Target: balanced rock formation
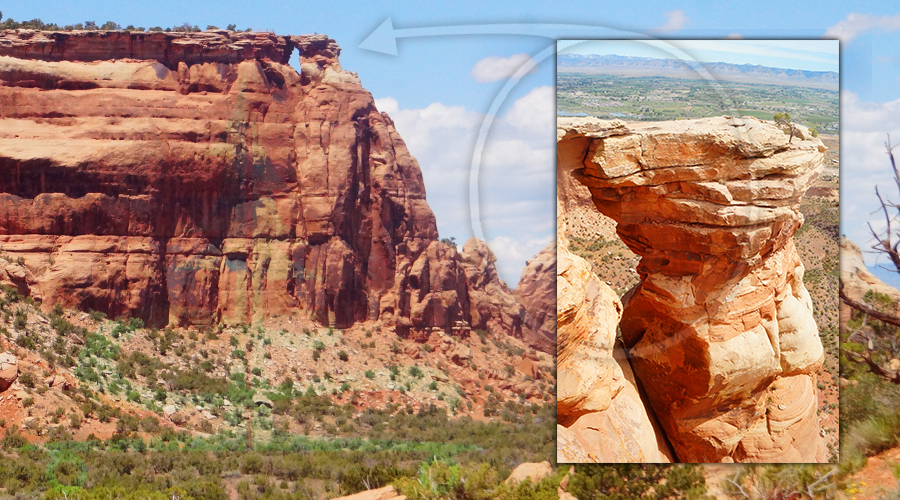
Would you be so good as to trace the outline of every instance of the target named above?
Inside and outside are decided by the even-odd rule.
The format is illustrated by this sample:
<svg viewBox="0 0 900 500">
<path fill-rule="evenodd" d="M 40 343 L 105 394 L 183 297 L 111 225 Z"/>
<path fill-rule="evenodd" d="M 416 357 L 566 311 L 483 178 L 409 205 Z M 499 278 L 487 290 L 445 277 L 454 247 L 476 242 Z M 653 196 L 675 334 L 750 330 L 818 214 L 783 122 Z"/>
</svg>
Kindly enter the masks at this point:
<svg viewBox="0 0 900 500">
<path fill-rule="evenodd" d="M 803 220 L 798 201 L 823 167 L 825 146 L 801 127 L 792 142 L 778 127 L 756 119 L 727 117 L 633 124 L 586 119 L 559 119 L 558 126 L 559 149 L 568 153 L 560 168 L 570 171 L 591 191 L 596 208 L 617 222 L 617 233 L 629 249 L 643 257 L 637 269 L 642 281 L 623 298 L 622 333 L 634 371 L 644 388 L 677 456 L 681 462 L 822 462 L 825 451 L 819 434 L 815 375 L 824 356 L 808 293 L 803 284 L 803 266 L 791 239 Z"/>
<path fill-rule="evenodd" d="M 131 33 L 124 31 L 42 32 L 23 30 L 0 32 L 0 253 L 25 266 L 8 278 L 50 307 L 54 304 L 141 318 L 151 325 L 180 324 L 243 323 L 274 315 L 307 311 L 320 322 L 343 327 L 364 320 L 380 320 L 404 336 L 463 324 L 475 328 L 504 327 L 511 335 L 522 336 L 520 310 L 511 311 L 509 290 L 479 295 L 455 246 L 440 243 L 434 216 L 426 201 L 421 171 L 386 114 L 380 113 L 355 74 L 341 69 L 337 43 L 324 36 L 279 36 L 268 33 Z M 287 65 L 294 48 L 300 52 L 300 72 Z M 482 263 L 494 258 L 481 251 Z"/>
<path fill-rule="evenodd" d="M 622 346 L 616 344 L 616 327 L 622 314 L 622 305 L 615 293 L 591 271 L 591 265 L 582 258 L 569 252 L 566 234 L 565 204 L 557 200 L 557 401 L 557 461 L 613 463 L 628 462 L 672 462 L 672 454 L 651 412 L 642 398 L 639 387 L 626 360 Z"/>
</svg>

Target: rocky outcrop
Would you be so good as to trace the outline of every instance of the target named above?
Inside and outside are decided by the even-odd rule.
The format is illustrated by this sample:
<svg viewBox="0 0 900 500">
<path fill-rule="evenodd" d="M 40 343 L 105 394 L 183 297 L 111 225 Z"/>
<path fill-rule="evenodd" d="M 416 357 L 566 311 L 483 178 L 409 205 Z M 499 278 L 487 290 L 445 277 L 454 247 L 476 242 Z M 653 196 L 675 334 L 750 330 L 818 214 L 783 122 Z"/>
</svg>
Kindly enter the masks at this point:
<svg viewBox="0 0 900 500">
<path fill-rule="evenodd" d="M 508 484 L 513 484 L 523 482 L 527 480 L 534 484 L 536 484 L 553 473 L 553 469 L 548 461 L 537 463 L 524 462 L 520 464 L 512 471 L 510 475 L 504 482 Z"/>
<path fill-rule="evenodd" d="M 18 359 L 13 355 L 9 353 L 0 353 L 0 392 L 2 392 L 9 388 L 16 380 L 18 375 Z"/>
<path fill-rule="evenodd" d="M 859 247 L 849 239 L 842 237 L 840 241 L 840 324 L 845 325 L 850 321 L 854 310 L 859 310 L 867 319 L 896 324 L 896 319 L 900 314 L 900 291 L 882 281 L 868 270 Z M 849 333 L 847 340 L 868 346 L 866 352 L 855 360 L 865 361 L 873 372 L 896 383 L 900 383 L 900 360 L 889 356 L 881 359 L 877 356 L 873 359 L 872 352 L 878 352 L 881 347 L 876 344 L 878 336 L 870 323 L 866 321 L 859 327 Z"/>
<path fill-rule="evenodd" d="M 778 127 L 752 118 L 721 118 L 633 124 L 623 128 L 620 122 L 559 120 L 560 149 L 568 151 L 566 168 L 590 189 L 597 209 L 617 222 L 617 234 L 632 251 L 643 257 L 637 269 L 642 282 L 623 297 L 622 335 L 634 370 L 646 391 L 680 462 L 813 462 L 825 459 L 816 416 L 815 375 L 825 356 L 813 317 L 811 300 L 803 284 L 803 266 L 791 239 L 803 220 L 798 201 L 822 168 L 825 147 L 801 127 L 792 144 Z"/>
<path fill-rule="evenodd" d="M 521 337 L 521 314 L 508 290 L 489 291 L 481 268 L 478 283 L 469 282 L 469 265 L 453 246 L 439 242 L 434 216 L 427 203 L 421 172 L 387 115 L 379 112 L 354 73 L 343 71 L 337 59 L 341 49 L 328 37 L 218 31 L 201 33 L 39 32 L 0 32 L 0 251 L 14 262 L 22 259 L 26 271 L 23 286 L 47 308 L 54 304 L 103 311 L 112 317 L 136 316 L 153 325 L 239 323 L 306 311 L 320 322 L 343 327 L 362 320 L 380 320 L 404 336 L 427 335 L 433 327 L 449 330 L 458 325 L 499 328 Z M 300 51 L 301 72 L 286 65 L 294 48 Z M 488 265 L 494 256 L 476 251 L 471 258 Z"/>
<path fill-rule="evenodd" d="M 495 265 L 496 258 L 485 242 L 473 237 L 467 240 L 463 247 L 461 259 L 466 281 L 471 285 L 469 296 L 471 307 L 471 328 L 489 331 L 507 332 L 511 335 L 522 338 L 523 322 L 525 318 L 525 310 L 500 277 Z"/>
<path fill-rule="evenodd" d="M 625 358 L 624 350 L 616 341 L 616 327 L 622 314 L 622 305 L 615 293 L 591 271 L 591 265 L 582 258 L 569 252 L 566 231 L 564 204 L 558 199 L 557 208 L 557 413 L 557 461 L 613 463 L 630 462 L 672 462 L 672 454 L 651 412 L 642 398 L 640 389 Z"/>
<path fill-rule="evenodd" d="M 0 51 L 5 56 L 23 60 L 92 62 L 123 59 L 154 60 L 174 70 L 181 63 L 191 66 L 195 64 L 212 63 L 232 64 L 247 60 L 266 59 L 287 65 L 294 45 L 289 37 L 277 36 L 270 33 L 249 33 L 231 32 L 223 30 L 188 34 L 159 32 L 133 33 L 126 31 L 96 31 L 46 32 L 27 30 L 5 31 L 0 38 Z M 334 43 L 322 35 L 303 38 Z"/>
<path fill-rule="evenodd" d="M 558 384 L 557 389 L 557 409 L 560 416 L 579 416 L 585 413 L 603 411 L 609 408 L 611 401 L 623 388 L 623 376 L 612 354 L 616 337 L 616 328 L 621 316 L 622 306 L 616 294 L 591 271 L 591 266 L 583 259 L 569 252 L 565 244 L 558 246 L 557 305 Z"/>
<path fill-rule="evenodd" d="M 864 302 L 867 293 L 879 294 L 889 297 L 891 304 L 900 304 L 900 291 L 886 284 L 867 269 L 860 247 L 847 238 L 842 237 L 840 241 L 840 284 L 842 293 L 852 300 L 858 302 Z M 843 318 L 841 324 L 846 323 Z"/>
<path fill-rule="evenodd" d="M 626 130 L 624 121 L 618 120 L 608 121 L 592 118 L 558 118 L 557 139 L 557 198 L 563 205 L 563 209 L 568 212 L 580 207 L 593 207 L 590 191 L 582 184 L 577 181 L 572 174 L 574 169 L 581 168 L 584 152 L 582 148 L 584 141 L 571 141 L 572 136 L 599 138 L 622 133 Z"/>
<path fill-rule="evenodd" d="M 0 254 L 0 286 L 4 286 L 16 289 L 19 294 L 28 295 L 28 284 L 29 280 L 33 281 L 33 277 L 25 266 L 23 262 L 14 262 L 6 259 Z"/>
<path fill-rule="evenodd" d="M 557 257 L 556 245 L 554 241 L 532 259 L 528 261 L 523 271 L 519 282 L 512 292 L 517 300 L 524 308 L 523 330 L 526 334 L 525 339 L 535 349 L 545 352 L 553 352 L 555 348 L 556 330 L 555 306 L 556 300 L 556 290 L 554 285 Z"/>
<path fill-rule="evenodd" d="M 355 494 L 335 498 L 334 500 L 406 500 L 407 497 L 398 493 L 391 484 L 384 487 L 360 492 Z"/>
</svg>

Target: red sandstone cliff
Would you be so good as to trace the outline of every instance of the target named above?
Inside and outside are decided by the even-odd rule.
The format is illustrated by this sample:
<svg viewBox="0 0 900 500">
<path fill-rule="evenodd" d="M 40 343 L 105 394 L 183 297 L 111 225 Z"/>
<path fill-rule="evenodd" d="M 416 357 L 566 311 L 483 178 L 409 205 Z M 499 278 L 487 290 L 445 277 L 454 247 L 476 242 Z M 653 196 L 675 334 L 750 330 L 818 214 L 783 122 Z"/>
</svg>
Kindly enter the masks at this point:
<svg viewBox="0 0 900 500">
<path fill-rule="evenodd" d="M 532 259 L 528 261 L 519 282 L 513 292 L 518 302 L 524 306 L 525 315 L 523 321 L 523 327 L 527 334 L 526 341 L 537 349 L 546 352 L 553 352 L 556 338 L 557 324 L 555 314 L 555 305 L 557 298 L 557 291 L 555 285 L 555 277 L 557 262 L 557 247 L 556 242 L 552 242 Z"/>
<path fill-rule="evenodd" d="M 380 113 L 355 74 L 341 70 L 338 45 L 324 36 L 278 36 L 266 33 L 210 33 L 40 32 L 22 30 L 0 32 L 0 251 L 25 264 L 16 284 L 48 306 L 55 304 L 139 317 L 153 324 L 239 323 L 306 310 L 321 322 L 343 326 L 366 320 L 381 320 L 405 336 L 437 329 L 502 328 L 511 335 L 523 336 L 523 311 L 507 289 L 492 289 L 483 272 L 494 257 L 486 247 L 467 258 L 439 240 L 434 216 L 426 202 L 422 173 L 386 114 Z M 286 65 L 294 48 L 300 51 L 301 71 Z"/>
</svg>

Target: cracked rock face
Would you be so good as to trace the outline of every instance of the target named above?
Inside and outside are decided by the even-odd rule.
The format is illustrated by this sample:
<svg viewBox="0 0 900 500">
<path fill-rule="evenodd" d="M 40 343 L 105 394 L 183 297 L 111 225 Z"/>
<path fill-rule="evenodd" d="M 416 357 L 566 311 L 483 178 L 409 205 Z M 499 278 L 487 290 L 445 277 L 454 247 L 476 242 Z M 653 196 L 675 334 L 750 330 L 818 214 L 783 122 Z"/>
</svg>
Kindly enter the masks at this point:
<svg viewBox="0 0 900 500">
<path fill-rule="evenodd" d="M 812 462 L 825 460 L 816 415 L 815 375 L 825 357 L 813 316 L 810 297 L 802 282 L 803 266 L 791 240 L 803 220 L 798 200 L 817 177 L 823 163 L 825 147 L 803 129 L 790 145 L 786 134 L 773 125 L 751 118 L 717 118 L 624 125 L 592 119 L 565 119 L 558 122 L 558 132 L 568 152 L 564 167 L 590 189 L 596 208 L 616 221 L 618 236 L 643 259 L 637 269 L 642 282 L 625 295 L 621 328 L 632 364 L 681 462 Z"/>
<path fill-rule="evenodd" d="M 591 271 L 591 265 L 582 258 L 569 252 L 564 233 L 564 222 L 558 220 L 558 228 L 557 285 L 557 333 L 558 357 L 557 408 L 560 415 L 576 417 L 586 413 L 608 410 L 612 399 L 623 389 L 623 374 L 613 357 L 617 324 L 622 314 L 622 305 L 615 293 Z"/>
<path fill-rule="evenodd" d="M 557 206 L 557 369 L 558 373 L 557 388 L 557 462 L 625 463 L 630 462 L 672 462 L 672 453 L 642 395 L 621 344 L 616 342 L 616 326 L 622 314 L 622 305 L 614 291 L 592 272 L 591 264 L 582 258 L 569 252 L 566 231 L 564 201 L 557 199 Z"/>
<path fill-rule="evenodd" d="M 48 308 L 54 304 L 102 311 L 112 316 L 137 316 L 153 325 L 251 322 L 276 314 L 308 313 L 322 323 L 343 327 L 363 320 L 381 320 L 402 335 L 426 335 L 433 329 L 506 327 L 505 333 L 522 337 L 520 311 L 508 289 L 470 299 L 470 292 L 484 291 L 466 278 L 468 271 L 455 247 L 440 242 L 420 170 L 388 116 L 379 111 L 355 74 L 341 70 L 337 43 L 324 36 L 280 36 L 268 33 L 139 33 L 97 31 L 62 33 L 21 30 L 0 32 L 0 252 L 24 266 L 2 268 L 0 278 L 41 299 Z M 294 48 L 300 52 L 301 72 L 287 65 Z M 484 264 L 495 259 L 486 247 L 479 254 Z"/>
</svg>

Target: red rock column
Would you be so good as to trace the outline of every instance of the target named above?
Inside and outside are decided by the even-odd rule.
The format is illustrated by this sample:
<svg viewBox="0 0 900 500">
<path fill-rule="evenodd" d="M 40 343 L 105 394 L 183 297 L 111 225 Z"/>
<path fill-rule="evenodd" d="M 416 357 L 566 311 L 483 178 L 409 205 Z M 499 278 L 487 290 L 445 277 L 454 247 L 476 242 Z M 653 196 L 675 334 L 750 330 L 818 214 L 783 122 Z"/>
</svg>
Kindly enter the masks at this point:
<svg viewBox="0 0 900 500">
<path fill-rule="evenodd" d="M 597 209 L 617 221 L 619 237 L 643 259 L 637 269 L 642 282 L 623 297 L 624 311 L 620 327 L 635 370 L 681 462 L 811 462 L 824 460 L 824 448 L 818 433 L 815 377 L 824 356 L 813 315 L 810 297 L 802 282 L 803 266 L 791 240 L 803 220 L 798 201 L 818 175 L 823 163 L 825 147 L 804 130 L 789 144 L 787 135 L 773 125 L 751 118 L 719 118 L 635 124 L 606 137 L 602 131 L 578 131 L 594 138 L 575 176 L 590 189 Z"/>
</svg>

